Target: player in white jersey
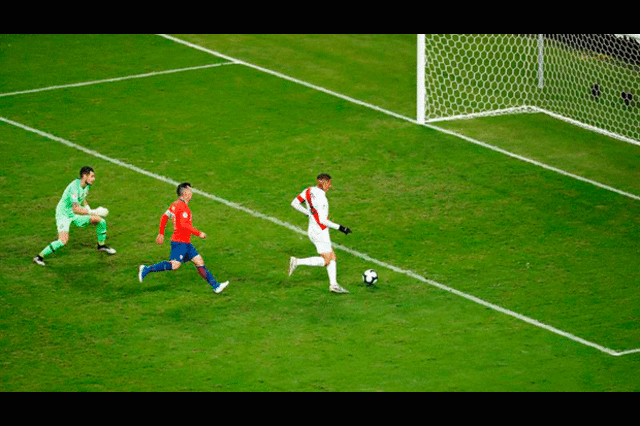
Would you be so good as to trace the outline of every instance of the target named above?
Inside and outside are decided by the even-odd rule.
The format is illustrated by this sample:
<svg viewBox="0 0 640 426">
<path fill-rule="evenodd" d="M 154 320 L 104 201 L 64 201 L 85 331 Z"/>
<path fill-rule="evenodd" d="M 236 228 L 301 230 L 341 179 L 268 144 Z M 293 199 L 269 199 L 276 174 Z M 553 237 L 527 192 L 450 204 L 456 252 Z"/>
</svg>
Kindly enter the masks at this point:
<svg viewBox="0 0 640 426">
<path fill-rule="evenodd" d="M 336 256 L 332 248 L 329 232 L 329 228 L 340 230 L 346 235 L 352 232 L 349 228 L 335 223 L 329 220 L 329 207 L 326 194 L 332 186 L 331 177 L 327 173 L 322 173 L 317 176 L 317 186 L 305 188 L 291 203 L 292 207 L 309 217 L 308 235 L 311 241 L 316 247 L 319 256 L 306 258 L 300 258 L 290 257 L 289 277 L 299 265 L 326 267 L 330 283 L 330 291 L 337 293 L 349 293 L 337 283 L 337 277 Z"/>
</svg>

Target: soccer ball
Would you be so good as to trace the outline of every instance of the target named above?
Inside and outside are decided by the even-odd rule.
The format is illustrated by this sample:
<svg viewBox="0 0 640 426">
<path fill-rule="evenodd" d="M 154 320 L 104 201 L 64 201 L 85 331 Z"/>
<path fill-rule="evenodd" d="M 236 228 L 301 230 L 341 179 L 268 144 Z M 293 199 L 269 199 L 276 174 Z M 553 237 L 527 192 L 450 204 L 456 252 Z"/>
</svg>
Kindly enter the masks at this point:
<svg viewBox="0 0 640 426">
<path fill-rule="evenodd" d="M 363 274 L 363 282 L 368 286 L 374 285 L 378 280 L 378 275 L 376 271 L 372 269 L 367 269 Z"/>
</svg>

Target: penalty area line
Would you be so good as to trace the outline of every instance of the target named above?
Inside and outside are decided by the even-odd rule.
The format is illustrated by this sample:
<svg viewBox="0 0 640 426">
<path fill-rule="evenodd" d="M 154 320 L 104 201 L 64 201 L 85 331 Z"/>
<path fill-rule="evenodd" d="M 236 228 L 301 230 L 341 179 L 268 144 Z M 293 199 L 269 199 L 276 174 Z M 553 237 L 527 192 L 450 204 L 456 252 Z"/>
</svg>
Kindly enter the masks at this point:
<svg viewBox="0 0 640 426">
<path fill-rule="evenodd" d="M 616 351 L 586 340 L 574 335 L 512 311 L 426 278 L 410 270 L 400 268 L 385 262 L 380 261 L 368 255 L 339 244 L 333 243 L 334 247 L 351 255 L 427 284 L 456 295 L 493 310 L 510 316 L 563 337 L 613 356 L 620 356 L 635 353 L 640 353 L 640 348 L 622 351 Z M 176 186 L 180 183 L 169 178 L 143 169 L 125 162 L 107 156 L 100 153 L 64 139 L 0 116 L 0 121 L 57 142 L 103 160 L 143 175 Z M 212 200 L 226 205 L 234 209 L 242 211 L 254 217 L 266 220 L 291 230 L 301 235 L 306 235 L 305 231 L 298 227 L 289 223 L 245 207 L 239 204 L 194 188 L 193 192 Z"/>
<path fill-rule="evenodd" d="M 211 68 L 225 65 L 236 64 L 236 62 L 228 62 L 224 63 L 220 63 L 198 66 L 176 69 L 152 72 L 121 77 L 103 79 L 62 85 L 58 85 L 34 89 L 4 93 L 0 93 L 0 97 L 5 97 L 33 93 L 69 88 L 116 82 L 133 79 L 144 78 L 175 73 Z"/>
</svg>

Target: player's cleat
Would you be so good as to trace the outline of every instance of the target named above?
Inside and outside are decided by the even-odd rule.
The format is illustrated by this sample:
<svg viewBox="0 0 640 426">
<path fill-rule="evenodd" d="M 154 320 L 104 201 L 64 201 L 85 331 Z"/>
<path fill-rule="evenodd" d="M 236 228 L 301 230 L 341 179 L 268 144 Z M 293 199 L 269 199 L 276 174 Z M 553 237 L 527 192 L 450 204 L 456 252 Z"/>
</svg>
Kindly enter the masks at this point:
<svg viewBox="0 0 640 426">
<path fill-rule="evenodd" d="M 148 272 L 145 271 L 146 266 L 144 265 L 140 265 L 139 268 L 138 279 L 139 277 L 139 281 L 141 284 L 143 280 L 148 273 Z"/>
<path fill-rule="evenodd" d="M 295 257 L 291 257 L 288 271 L 288 276 L 291 276 L 297 266 L 297 262 Z"/>
<path fill-rule="evenodd" d="M 98 251 L 102 251 L 110 255 L 112 255 L 116 253 L 116 250 L 106 245 L 98 245 L 97 248 Z"/>
<path fill-rule="evenodd" d="M 43 258 L 39 255 L 33 258 L 33 262 L 41 266 L 46 266 L 46 265 Z"/>
<path fill-rule="evenodd" d="M 330 291 L 334 293 L 345 294 L 349 293 L 349 291 L 337 284 L 335 285 L 330 285 Z"/>
<path fill-rule="evenodd" d="M 227 281 L 223 283 L 219 283 L 219 285 L 212 290 L 216 293 L 220 293 L 229 285 L 229 281 Z"/>
</svg>

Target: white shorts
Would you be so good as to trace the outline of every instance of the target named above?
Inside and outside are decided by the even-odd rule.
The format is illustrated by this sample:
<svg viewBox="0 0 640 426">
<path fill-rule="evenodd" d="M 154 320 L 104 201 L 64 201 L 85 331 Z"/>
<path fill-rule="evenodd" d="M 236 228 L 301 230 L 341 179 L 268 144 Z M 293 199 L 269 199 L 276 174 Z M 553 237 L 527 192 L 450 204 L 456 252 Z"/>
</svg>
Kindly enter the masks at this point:
<svg viewBox="0 0 640 426">
<path fill-rule="evenodd" d="M 333 252 L 333 250 L 329 234 L 329 230 L 328 228 L 318 233 L 312 232 L 308 232 L 309 239 L 316 247 L 317 253 L 320 254 L 329 253 Z"/>
</svg>

